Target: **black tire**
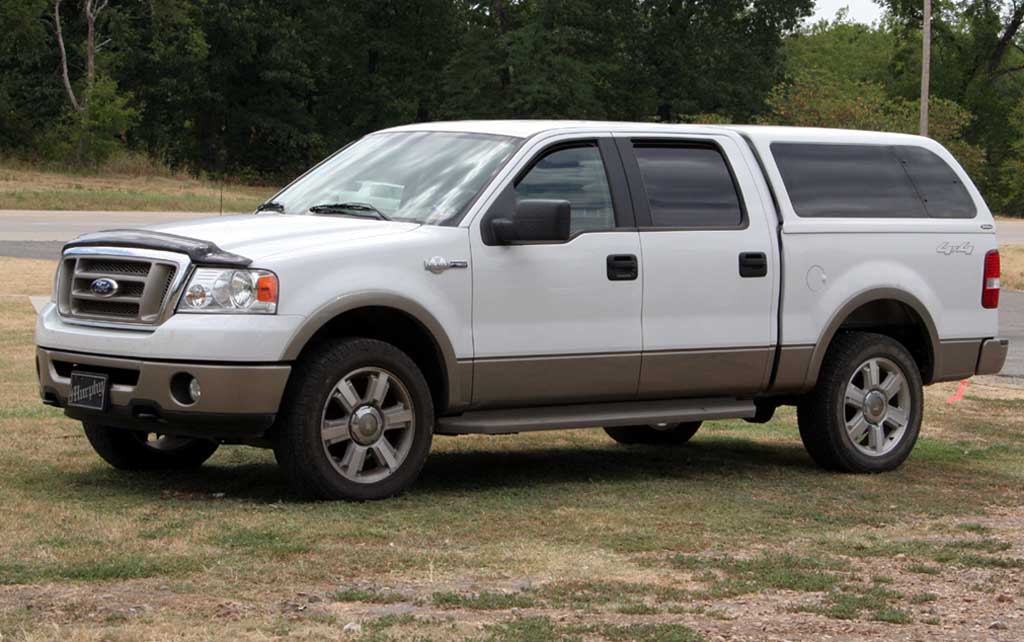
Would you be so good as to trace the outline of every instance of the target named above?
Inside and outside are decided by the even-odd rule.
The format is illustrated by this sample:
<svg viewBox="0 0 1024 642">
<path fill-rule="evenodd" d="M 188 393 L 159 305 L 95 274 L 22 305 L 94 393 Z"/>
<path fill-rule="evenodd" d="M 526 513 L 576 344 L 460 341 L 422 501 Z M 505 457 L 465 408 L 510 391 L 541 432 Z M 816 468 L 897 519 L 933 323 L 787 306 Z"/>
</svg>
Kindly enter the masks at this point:
<svg viewBox="0 0 1024 642">
<path fill-rule="evenodd" d="M 916 443 L 922 418 L 923 392 L 921 375 L 913 357 L 903 345 L 888 336 L 864 332 L 852 332 L 837 335 L 824 358 L 816 388 L 799 401 L 797 408 L 799 431 L 806 450 L 817 464 L 826 469 L 851 473 L 879 473 L 894 470 L 904 463 Z M 855 384 L 852 378 L 866 376 L 861 368 L 871 360 L 890 364 L 900 371 L 906 384 L 897 400 L 900 406 L 895 408 L 880 385 L 870 386 L 863 377 Z M 884 407 L 880 420 L 869 422 L 867 404 L 859 412 L 855 404 L 847 403 L 847 386 L 852 383 L 857 389 L 876 390 L 882 395 L 880 402 Z M 867 434 L 856 442 L 848 430 L 847 423 L 858 421 L 858 411 L 868 427 L 881 426 L 879 437 L 873 441 Z M 899 420 L 906 416 L 906 421 L 890 423 L 890 416 L 899 410 Z M 883 373 L 887 380 L 893 371 Z M 872 455 L 865 451 L 873 449 L 878 451 Z M 901 425 L 905 426 L 900 432 L 896 427 Z M 872 443 L 885 444 L 875 448 Z"/>
<path fill-rule="evenodd" d="M 83 422 L 83 426 L 86 436 L 96 453 L 113 467 L 124 470 L 181 470 L 198 468 L 218 450 L 219 443 L 203 439 L 168 437 L 153 441 L 148 440 L 149 434 Z"/>
<path fill-rule="evenodd" d="M 352 338 L 324 342 L 314 349 L 295 366 L 278 419 L 274 440 L 275 456 L 292 488 L 304 498 L 332 500 L 377 500 L 393 496 L 406 490 L 417 478 L 429 453 L 433 434 L 434 412 L 429 386 L 420 370 L 410 357 L 390 344 L 372 339 Z M 378 469 L 387 469 L 387 476 L 377 481 L 357 481 L 346 477 L 338 467 L 344 467 L 344 453 L 353 446 L 358 446 L 353 435 L 335 445 L 326 446 L 322 433 L 322 422 L 337 396 L 332 396 L 336 386 L 349 376 L 367 369 L 379 369 L 391 377 L 387 395 L 394 389 L 405 395 L 410 409 L 411 424 L 402 434 L 402 440 L 408 439 L 404 457 L 394 468 L 384 462 L 373 446 L 364 446 L 364 457 Z M 367 401 L 368 391 L 359 401 L 383 410 L 384 403 L 374 404 Z M 348 413 L 340 422 L 346 422 L 354 413 Z M 389 434 L 382 427 L 380 440 Z M 334 447 L 342 450 L 329 452 Z"/>
<path fill-rule="evenodd" d="M 628 445 L 647 444 L 670 445 L 679 445 L 687 443 L 697 432 L 703 423 L 701 421 L 693 422 L 679 423 L 657 428 L 649 425 L 644 425 L 617 427 L 605 427 L 605 431 L 612 439 L 621 444 Z"/>
</svg>

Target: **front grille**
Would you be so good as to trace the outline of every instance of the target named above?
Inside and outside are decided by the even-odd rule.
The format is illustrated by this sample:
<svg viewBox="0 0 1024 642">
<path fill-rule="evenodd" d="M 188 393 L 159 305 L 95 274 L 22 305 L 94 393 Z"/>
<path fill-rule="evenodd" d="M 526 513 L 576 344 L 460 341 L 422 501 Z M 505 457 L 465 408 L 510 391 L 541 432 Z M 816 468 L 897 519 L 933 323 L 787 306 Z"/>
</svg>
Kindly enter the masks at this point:
<svg viewBox="0 0 1024 642">
<path fill-rule="evenodd" d="M 137 303 L 121 302 L 112 300 L 102 301 L 84 299 L 82 300 L 77 300 L 75 307 L 79 314 L 85 316 L 108 316 L 122 318 L 134 319 L 138 317 L 140 310 L 140 305 Z"/>
<path fill-rule="evenodd" d="M 156 324 L 163 319 L 173 296 L 172 288 L 180 271 L 185 269 L 188 261 L 175 259 L 176 255 L 163 253 L 164 258 L 149 258 L 141 256 L 108 256 L 72 250 L 64 256 L 58 288 L 58 301 L 60 314 L 68 319 L 137 324 Z M 117 283 L 112 293 L 103 291 L 96 282 L 102 279 Z"/>
<path fill-rule="evenodd" d="M 80 258 L 78 268 L 80 272 L 113 275 L 117 274 L 144 277 L 147 275 L 151 267 L 149 261 L 139 261 L 92 259 Z"/>
</svg>

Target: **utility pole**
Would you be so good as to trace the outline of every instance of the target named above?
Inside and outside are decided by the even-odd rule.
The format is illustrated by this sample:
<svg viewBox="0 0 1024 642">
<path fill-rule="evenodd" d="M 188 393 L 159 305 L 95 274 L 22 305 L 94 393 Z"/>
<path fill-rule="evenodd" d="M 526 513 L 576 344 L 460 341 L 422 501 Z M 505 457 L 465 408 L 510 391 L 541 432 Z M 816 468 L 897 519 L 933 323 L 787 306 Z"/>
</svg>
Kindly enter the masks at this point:
<svg viewBox="0 0 1024 642">
<path fill-rule="evenodd" d="M 928 135 L 930 80 L 931 34 L 931 15 L 932 11 L 931 0 L 924 0 L 922 34 L 923 38 L 921 84 L 920 113 L 920 133 L 923 137 Z"/>
</svg>

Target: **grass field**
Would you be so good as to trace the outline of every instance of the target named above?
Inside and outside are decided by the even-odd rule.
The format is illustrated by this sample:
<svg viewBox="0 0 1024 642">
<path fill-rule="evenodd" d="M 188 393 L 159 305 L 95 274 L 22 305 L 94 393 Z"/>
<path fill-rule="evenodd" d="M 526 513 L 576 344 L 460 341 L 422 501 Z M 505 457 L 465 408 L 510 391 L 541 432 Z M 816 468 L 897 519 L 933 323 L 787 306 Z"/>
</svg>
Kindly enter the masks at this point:
<svg viewBox="0 0 1024 642">
<path fill-rule="evenodd" d="M 1016 245 L 1005 245 L 1000 247 L 1001 278 L 1002 286 L 1006 288 L 1019 291 L 1024 290 L 1024 246 Z"/>
<path fill-rule="evenodd" d="M 946 404 L 955 383 L 929 388 L 923 437 L 906 467 L 880 477 L 830 474 L 814 468 L 798 441 L 792 412 L 782 412 L 768 425 L 712 421 L 685 448 L 618 447 L 598 429 L 502 437 L 439 438 L 415 491 L 386 503 L 307 503 L 290 496 L 268 451 L 224 446 L 202 470 L 181 474 L 125 474 L 105 466 L 90 450 L 78 425 L 37 402 L 32 349 L 33 311 L 26 298 L 0 288 L 0 639 L 81 641 L 188 640 L 461 640 L 481 642 L 767 640 L 1021 640 L 1024 636 L 1024 395 L 995 378 L 973 381 L 962 401 Z M 52 264 L 6 259 L 2 266 L 48 286 Z"/>
<path fill-rule="evenodd" d="M 96 173 L 79 175 L 63 172 L 45 171 L 29 166 L 9 162 L 0 164 L 0 209 L 87 210 L 126 211 L 178 211 L 215 212 L 221 209 L 221 184 L 214 182 L 195 179 L 184 175 L 148 168 L 134 172 L 132 167 L 112 166 Z M 223 189 L 223 211 L 228 212 L 249 212 L 277 190 L 273 187 L 254 187 L 227 183 Z"/>
</svg>

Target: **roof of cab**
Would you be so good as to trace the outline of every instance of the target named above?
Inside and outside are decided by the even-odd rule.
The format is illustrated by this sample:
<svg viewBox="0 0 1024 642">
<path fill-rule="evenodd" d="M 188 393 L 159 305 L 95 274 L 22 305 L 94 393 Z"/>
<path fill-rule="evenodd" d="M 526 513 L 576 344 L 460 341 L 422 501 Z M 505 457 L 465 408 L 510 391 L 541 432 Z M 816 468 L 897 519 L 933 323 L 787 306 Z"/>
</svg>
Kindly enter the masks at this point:
<svg viewBox="0 0 1024 642">
<path fill-rule="evenodd" d="M 567 120 L 468 120 L 457 121 L 417 123 L 395 127 L 385 131 L 438 131 L 474 133 L 526 138 L 549 132 L 580 130 L 606 130 L 611 132 L 650 131 L 663 131 L 667 133 L 695 133 L 726 130 L 738 132 L 760 142 L 769 142 L 782 140 L 812 142 L 889 143 L 920 144 L 928 139 L 916 135 L 841 129 L 744 125 L 688 124 Z"/>
</svg>

